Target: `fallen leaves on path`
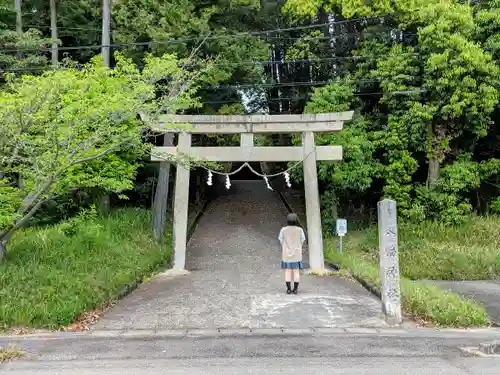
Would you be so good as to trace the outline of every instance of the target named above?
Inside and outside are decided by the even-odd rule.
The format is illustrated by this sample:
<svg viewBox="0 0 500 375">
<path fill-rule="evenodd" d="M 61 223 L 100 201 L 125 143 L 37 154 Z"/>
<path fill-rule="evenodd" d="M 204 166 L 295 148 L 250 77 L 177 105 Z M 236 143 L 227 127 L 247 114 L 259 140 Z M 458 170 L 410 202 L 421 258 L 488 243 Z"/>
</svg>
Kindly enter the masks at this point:
<svg viewBox="0 0 500 375">
<path fill-rule="evenodd" d="M 101 316 L 116 304 L 116 301 L 114 301 L 101 308 L 88 311 L 84 313 L 73 323 L 68 326 L 62 328 L 61 331 L 68 332 L 82 332 L 90 330 L 91 326 L 97 323 Z"/>
<path fill-rule="evenodd" d="M 24 352 L 20 349 L 19 348 L 11 347 L 4 348 L 0 347 L 0 363 L 11 361 L 20 357 L 24 356 Z"/>
</svg>

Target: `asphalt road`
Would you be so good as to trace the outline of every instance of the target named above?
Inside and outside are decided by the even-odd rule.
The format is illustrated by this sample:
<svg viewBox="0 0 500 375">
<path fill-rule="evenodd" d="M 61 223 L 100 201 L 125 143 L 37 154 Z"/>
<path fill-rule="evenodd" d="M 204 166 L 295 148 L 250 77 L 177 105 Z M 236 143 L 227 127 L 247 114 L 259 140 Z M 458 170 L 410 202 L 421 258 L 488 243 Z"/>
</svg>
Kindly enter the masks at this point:
<svg viewBox="0 0 500 375">
<path fill-rule="evenodd" d="M 161 337 L 157 336 L 131 337 L 75 337 L 29 340 L 15 340 L 9 343 L 23 349 L 26 354 L 22 360 L 0 365 L 0 373 L 5 375 L 52 374 L 105 375 L 179 374 L 311 374 L 383 375 L 387 374 L 410 375 L 460 375 L 464 374 L 483 375 L 495 375 L 500 367 L 500 358 L 482 358 L 464 354 L 460 347 L 475 346 L 498 338 L 498 331 L 491 335 L 478 336 L 467 333 L 445 336 L 405 335 L 341 334 L 329 335 L 319 334 L 297 335 L 241 335 L 222 337 L 205 336 L 193 337 Z M 0 347 L 7 343 L 0 341 Z"/>
<path fill-rule="evenodd" d="M 267 375 L 284 374 L 291 375 L 295 374 L 308 375 L 334 374 L 343 375 L 431 375 L 437 374 L 444 375 L 493 375 L 498 372 L 499 362 L 491 359 L 463 359 L 451 361 L 444 359 L 430 357 L 408 358 L 361 358 L 254 358 L 169 360 L 126 360 L 106 362 L 75 362 L 26 367 L 19 367 L 13 372 L 17 375 L 66 375 L 78 373 L 78 375 L 148 375 L 152 374 L 187 375 L 237 375 L 252 374 Z"/>
</svg>

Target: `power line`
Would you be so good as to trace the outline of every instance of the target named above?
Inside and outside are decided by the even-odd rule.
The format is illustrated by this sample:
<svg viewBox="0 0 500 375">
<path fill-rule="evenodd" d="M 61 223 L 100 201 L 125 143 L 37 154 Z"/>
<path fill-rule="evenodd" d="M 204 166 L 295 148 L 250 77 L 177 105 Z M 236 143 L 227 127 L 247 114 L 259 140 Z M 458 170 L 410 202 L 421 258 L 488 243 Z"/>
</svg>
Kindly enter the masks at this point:
<svg viewBox="0 0 500 375">
<path fill-rule="evenodd" d="M 195 38 L 175 39 L 164 41 L 134 42 L 132 43 L 117 43 L 106 45 L 100 44 L 76 46 L 58 47 L 58 51 L 70 51 L 94 49 L 101 49 L 105 47 L 113 48 L 134 47 L 145 47 L 157 45 L 180 44 L 194 40 L 201 40 L 201 36 Z M 389 30 L 383 30 L 375 32 L 371 32 L 349 33 L 334 35 L 330 37 L 315 37 L 279 38 L 284 40 L 288 39 L 295 40 L 332 40 L 348 35 L 352 36 L 357 35 L 361 36 L 366 35 L 381 35 L 379 34 L 390 32 Z M 34 52 L 48 52 L 52 51 L 52 47 L 46 47 L 42 48 L 22 48 L 0 49 L 0 53 Z M 234 36 L 243 37 L 239 34 L 233 34 L 233 35 L 210 37 L 205 38 L 204 40 L 212 40 L 235 39 Z M 405 33 L 406 36 L 418 36 L 418 33 Z M 495 48 L 485 48 L 484 51 L 491 51 Z M 286 29 L 277 29 L 273 32 L 278 32 Z M 313 25 L 317 27 L 325 24 Z"/>
<path fill-rule="evenodd" d="M 312 98 L 312 93 L 307 95 L 288 97 L 266 98 L 267 99 L 259 98 L 251 99 L 250 102 L 255 101 L 260 101 L 260 100 L 264 103 L 272 102 L 287 101 L 293 101 L 306 100 Z M 243 100 L 222 100 L 220 101 L 205 101 L 199 102 L 202 104 L 238 104 L 243 102 Z M 380 96 L 385 94 L 382 92 L 370 92 L 366 93 L 360 92 L 356 92 L 352 95 L 359 96 L 376 96 L 374 95 Z"/>
<path fill-rule="evenodd" d="M 100 28 L 95 28 L 75 27 L 57 26 L 58 31 L 59 30 L 74 30 L 93 31 L 102 31 L 102 29 Z M 30 29 L 28 28 L 41 29 L 49 29 L 52 27 L 49 25 L 24 25 L 25 28 Z M 11 25 L 14 26 L 16 25 Z"/>
<path fill-rule="evenodd" d="M 292 100 L 300 100 L 307 99 L 311 97 L 311 95 L 304 95 L 302 96 L 289 97 L 273 98 L 265 99 L 261 98 L 257 98 L 253 100 L 249 100 L 252 101 L 258 101 L 260 100 L 268 102 Z M 242 103 L 242 100 L 222 100 L 220 101 L 205 101 L 199 102 L 202 104 L 235 104 Z"/>
<path fill-rule="evenodd" d="M 358 80 L 348 80 L 340 81 L 342 80 L 306 81 L 295 81 L 289 82 L 267 83 L 243 84 L 224 85 L 202 86 L 201 85 L 200 89 L 216 90 L 217 89 L 234 89 L 257 88 L 269 88 L 292 87 L 303 87 L 340 83 L 376 83 L 382 81 L 379 79 L 360 79 Z"/>
<path fill-rule="evenodd" d="M 85 49 L 99 49 L 105 47 L 115 48 L 118 47 L 147 46 L 154 45 L 180 44 L 192 41 L 203 41 L 214 40 L 235 39 L 268 34 L 311 29 L 319 27 L 330 26 L 374 19 L 380 19 L 389 15 L 384 16 L 363 17 L 323 23 L 310 25 L 297 26 L 286 28 L 281 28 L 266 30 L 240 33 L 221 35 L 208 35 L 160 41 L 139 42 L 103 45 L 102 44 L 65 47 L 60 47 L 59 51 L 65 51 Z M 12 49 L 5 49 L 0 51 L 4 53 L 9 52 L 48 52 L 52 49 L 48 47 L 46 48 L 34 48 Z"/>
<path fill-rule="evenodd" d="M 408 90 L 406 91 L 397 91 L 385 93 L 383 92 L 354 92 L 353 95 L 356 96 L 380 96 L 386 94 L 391 94 L 396 96 L 407 95 L 413 93 L 422 93 L 428 90 Z M 263 102 L 286 101 L 296 101 L 310 99 L 312 96 L 312 94 L 307 94 L 305 95 L 289 97 L 265 98 L 267 99 L 260 98 L 250 99 L 250 101 L 257 101 L 262 100 Z M 199 103 L 203 104 L 235 104 L 242 103 L 242 99 L 238 100 L 232 100 L 210 101 L 203 101 Z"/>
<path fill-rule="evenodd" d="M 265 82 L 249 84 L 241 83 L 218 85 L 205 86 L 201 86 L 200 89 L 207 90 L 241 89 L 262 88 L 267 88 L 271 89 L 283 87 L 302 87 L 319 86 L 328 84 L 343 83 L 376 83 L 381 82 L 381 79 L 372 78 L 372 79 L 341 80 L 334 80 L 312 81 L 301 81 L 279 82 Z"/>
<path fill-rule="evenodd" d="M 356 36 L 377 35 L 381 35 L 379 34 L 394 32 L 394 30 L 381 30 L 374 32 L 363 31 L 359 32 L 345 33 L 337 34 L 329 36 L 314 36 L 306 37 L 308 36 L 300 37 L 293 37 L 271 36 L 265 38 L 270 39 L 291 40 L 306 40 L 304 41 L 311 40 L 327 40 L 340 39 L 347 36 Z M 418 33 L 408 33 L 404 32 L 404 36 L 418 36 Z"/>
<path fill-rule="evenodd" d="M 287 60 L 245 60 L 237 62 L 225 62 L 203 63 L 193 63 L 183 65 L 186 67 L 199 67 L 208 65 L 213 66 L 242 66 L 246 65 L 250 66 L 255 65 L 287 65 L 311 63 L 330 62 L 348 60 L 356 60 L 368 58 L 377 58 L 373 55 L 354 55 L 352 56 L 338 56 L 323 58 L 318 58 Z M 31 71 L 38 72 L 60 70 L 70 69 L 69 68 L 59 67 L 28 67 L 26 68 L 18 68 L 4 69 L 3 72 L 27 72 Z M 407 53 L 395 54 L 391 54 L 391 56 L 407 56 L 412 55 L 417 57 L 425 55 L 409 52 Z M 137 65 L 136 68 L 141 69 L 145 67 L 142 65 Z M 84 68 L 80 66 L 76 68 L 78 69 Z"/>
</svg>

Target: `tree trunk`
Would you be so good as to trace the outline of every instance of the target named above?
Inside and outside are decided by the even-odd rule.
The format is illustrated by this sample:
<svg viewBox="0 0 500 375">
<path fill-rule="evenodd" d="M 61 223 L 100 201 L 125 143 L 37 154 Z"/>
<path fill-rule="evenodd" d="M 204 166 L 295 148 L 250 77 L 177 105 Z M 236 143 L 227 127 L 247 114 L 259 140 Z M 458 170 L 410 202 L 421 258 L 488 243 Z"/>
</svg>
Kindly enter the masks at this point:
<svg viewBox="0 0 500 375">
<path fill-rule="evenodd" d="M 200 205 L 200 204 L 202 200 L 203 190 L 202 191 L 203 185 L 203 179 L 201 174 L 197 172 L 196 177 L 196 188 L 195 199 L 195 203 L 197 206 Z"/>
<path fill-rule="evenodd" d="M 51 37 L 54 41 L 52 45 L 51 56 L 51 61 L 53 66 L 56 66 L 58 63 L 58 45 L 56 41 L 55 40 L 58 39 L 57 22 L 57 15 L 56 0 L 50 0 L 50 8 L 51 30 Z"/>
<path fill-rule="evenodd" d="M 224 171 L 224 173 L 229 173 L 233 170 L 232 169 L 233 162 L 226 162 L 228 163 L 223 163 Z"/>
<path fill-rule="evenodd" d="M 446 133 L 446 129 L 450 126 L 447 124 L 429 124 L 428 131 L 428 148 L 427 152 L 428 164 L 428 172 L 426 184 L 427 188 L 432 190 L 437 186 L 440 175 L 440 167 L 444 160 L 449 149 L 446 145 L 449 144 L 449 138 Z"/>
<path fill-rule="evenodd" d="M 152 224 L 153 234 L 156 241 L 159 241 L 163 235 L 166 221 L 166 214 L 168 206 L 169 185 L 170 177 L 170 170 L 171 166 L 169 162 L 161 162 L 153 205 L 153 211 Z M 163 146 L 173 146 L 173 133 L 166 133 L 164 136 Z"/>
<path fill-rule="evenodd" d="M 22 0 L 15 0 L 16 21 L 16 31 L 18 34 L 22 34 L 23 30 L 22 19 Z"/>
<path fill-rule="evenodd" d="M 440 161 L 438 157 L 434 156 L 430 157 L 432 158 L 429 158 L 428 166 L 427 187 L 432 190 L 436 187 L 438 180 L 440 176 Z"/>
<path fill-rule="evenodd" d="M 105 192 L 105 194 L 101 197 L 100 198 L 98 202 L 98 208 L 100 212 L 104 214 L 108 214 L 110 212 L 111 208 L 111 198 L 109 193 Z"/>
<path fill-rule="evenodd" d="M 331 212 L 332 218 L 335 220 L 337 220 L 339 216 L 338 213 L 338 201 L 336 195 L 335 196 L 333 203 L 332 201 Z"/>
<path fill-rule="evenodd" d="M 4 260 L 6 252 L 6 243 L 5 243 L 2 241 L 0 241 L 0 264 Z"/>
<path fill-rule="evenodd" d="M 260 162 L 260 166 L 262 174 L 268 174 L 270 169 L 268 163 L 266 162 Z"/>
</svg>

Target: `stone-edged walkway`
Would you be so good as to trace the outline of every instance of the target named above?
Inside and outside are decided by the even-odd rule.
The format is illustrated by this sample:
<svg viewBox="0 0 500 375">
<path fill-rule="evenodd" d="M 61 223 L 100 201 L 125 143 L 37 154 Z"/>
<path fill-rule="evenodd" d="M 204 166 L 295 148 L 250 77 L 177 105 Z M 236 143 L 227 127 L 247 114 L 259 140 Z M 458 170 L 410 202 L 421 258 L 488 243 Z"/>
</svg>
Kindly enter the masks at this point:
<svg viewBox="0 0 500 375">
<path fill-rule="evenodd" d="M 279 268 L 280 252 L 277 236 L 285 220 L 287 212 L 277 193 L 268 190 L 264 181 L 234 181 L 230 191 L 213 201 L 202 218 L 188 246 L 187 265 L 190 274 L 176 277 L 160 275 L 149 282 L 142 285 L 103 316 L 94 329 L 203 329 L 226 328 L 278 328 L 345 327 L 382 327 L 386 324 L 381 318 L 381 302 L 357 283 L 335 276 L 319 277 L 303 275 L 298 295 L 285 295 L 283 277 Z"/>
</svg>

